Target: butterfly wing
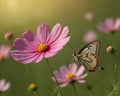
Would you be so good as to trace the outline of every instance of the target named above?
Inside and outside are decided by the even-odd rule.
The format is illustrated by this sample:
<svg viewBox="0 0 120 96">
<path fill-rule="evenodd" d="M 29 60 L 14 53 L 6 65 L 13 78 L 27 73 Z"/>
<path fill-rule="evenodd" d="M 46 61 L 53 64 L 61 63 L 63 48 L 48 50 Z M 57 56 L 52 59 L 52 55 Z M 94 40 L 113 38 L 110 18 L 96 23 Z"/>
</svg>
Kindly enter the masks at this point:
<svg viewBox="0 0 120 96">
<path fill-rule="evenodd" d="M 77 57 L 78 61 L 83 65 L 90 71 L 94 71 L 98 68 L 96 67 L 99 67 L 98 62 L 98 52 L 100 43 L 97 41 L 93 41 L 95 42 L 92 42 L 88 44 L 84 47 L 78 52 Z"/>
<path fill-rule="evenodd" d="M 96 41 L 89 43 L 81 49 L 78 53 L 78 54 L 87 53 L 92 53 L 96 55 L 98 55 L 99 45 L 100 47 L 100 42 Z"/>
</svg>

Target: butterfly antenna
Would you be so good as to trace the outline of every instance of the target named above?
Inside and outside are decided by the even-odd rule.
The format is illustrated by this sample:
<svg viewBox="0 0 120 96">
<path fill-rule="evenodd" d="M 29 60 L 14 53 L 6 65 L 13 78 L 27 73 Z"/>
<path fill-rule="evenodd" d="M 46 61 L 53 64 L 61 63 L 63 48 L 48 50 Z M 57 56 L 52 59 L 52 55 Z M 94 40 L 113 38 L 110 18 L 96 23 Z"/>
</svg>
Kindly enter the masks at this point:
<svg viewBox="0 0 120 96">
<path fill-rule="evenodd" d="M 71 43 L 68 43 L 68 46 L 72 49 L 73 53 L 76 53 L 75 49 L 69 44 Z"/>
</svg>

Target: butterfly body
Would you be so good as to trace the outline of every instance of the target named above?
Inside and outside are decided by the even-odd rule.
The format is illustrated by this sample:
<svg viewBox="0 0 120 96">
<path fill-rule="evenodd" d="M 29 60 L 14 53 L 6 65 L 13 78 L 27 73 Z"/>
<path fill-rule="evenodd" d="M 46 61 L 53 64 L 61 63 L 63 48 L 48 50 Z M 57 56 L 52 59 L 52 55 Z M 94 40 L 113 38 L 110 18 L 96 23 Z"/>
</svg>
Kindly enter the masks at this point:
<svg viewBox="0 0 120 96">
<path fill-rule="evenodd" d="M 98 69 L 102 69 L 102 70 L 105 68 L 100 67 L 98 63 L 98 52 L 100 43 L 98 41 L 94 41 L 94 42 L 89 43 L 84 47 L 77 53 L 73 54 L 73 55 L 76 61 L 77 60 L 79 62 L 84 66 L 91 72 L 97 71 L 95 70 Z"/>
</svg>

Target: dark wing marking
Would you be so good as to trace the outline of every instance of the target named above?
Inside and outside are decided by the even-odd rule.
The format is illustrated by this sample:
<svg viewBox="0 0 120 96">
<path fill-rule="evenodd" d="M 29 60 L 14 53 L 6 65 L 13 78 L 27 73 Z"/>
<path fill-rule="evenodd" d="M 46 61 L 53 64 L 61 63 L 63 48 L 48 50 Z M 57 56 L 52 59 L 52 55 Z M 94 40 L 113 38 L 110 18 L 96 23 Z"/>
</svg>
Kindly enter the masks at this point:
<svg viewBox="0 0 120 96">
<path fill-rule="evenodd" d="M 89 56 L 84 57 L 80 57 L 82 58 L 78 61 L 83 65 L 90 71 L 95 71 L 97 69 L 98 65 L 98 58 L 97 60 L 96 56 L 89 54 L 87 55 Z"/>
<path fill-rule="evenodd" d="M 94 41 L 94 42 L 89 43 L 85 46 L 78 52 L 77 57 L 78 61 L 83 65 L 89 70 L 91 71 L 95 71 L 99 65 L 98 64 L 98 52 L 100 43 L 98 41 Z"/>
<path fill-rule="evenodd" d="M 78 53 L 78 56 L 80 54 L 87 53 L 91 53 L 96 55 L 97 57 L 98 53 L 100 42 L 96 41 L 89 43 L 81 49 Z"/>
</svg>

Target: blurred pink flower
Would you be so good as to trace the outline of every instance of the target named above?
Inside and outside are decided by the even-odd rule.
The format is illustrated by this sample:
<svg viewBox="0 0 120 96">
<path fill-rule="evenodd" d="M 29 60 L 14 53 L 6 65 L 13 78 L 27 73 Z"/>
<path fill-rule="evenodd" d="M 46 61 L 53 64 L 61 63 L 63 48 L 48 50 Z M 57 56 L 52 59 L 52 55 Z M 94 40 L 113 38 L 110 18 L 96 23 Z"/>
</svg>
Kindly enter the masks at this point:
<svg viewBox="0 0 120 96">
<path fill-rule="evenodd" d="M 106 22 L 100 22 L 97 26 L 99 30 L 105 33 L 112 33 L 117 31 L 120 30 L 120 18 L 117 18 L 115 22 L 113 19 L 114 18 L 108 18 L 104 21 Z"/>
<path fill-rule="evenodd" d="M 25 64 L 32 63 L 36 63 L 40 62 L 43 58 L 47 58 L 51 57 L 56 54 L 67 44 L 70 39 L 70 36 L 67 36 L 69 31 L 68 27 L 66 26 L 62 29 L 60 24 L 58 24 L 60 23 L 56 24 L 53 28 L 51 32 L 50 33 L 50 28 L 48 24 L 40 24 L 42 25 L 38 26 L 37 31 L 37 35 L 34 35 L 34 33 L 32 31 L 28 30 L 25 32 L 23 34 L 22 38 L 17 38 L 14 42 L 14 47 L 18 50 L 13 50 L 12 53 L 12 57 L 17 61 L 19 61 Z"/>
<path fill-rule="evenodd" d="M 97 38 L 97 34 L 93 31 L 88 31 L 85 35 L 83 39 L 83 41 L 87 42 L 88 43 L 96 40 Z"/>
<path fill-rule="evenodd" d="M 73 63 L 71 63 L 68 68 L 65 66 L 60 67 L 60 72 L 58 71 L 54 71 L 54 73 L 55 77 L 52 77 L 52 79 L 55 83 L 57 78 L 57 82 L 61 83 L 60 84 L 60 86 L 61 88 L 66 86 L 70 83 L 75 82 L 75 81 L 79 83 L 85 83 L 85 80 L 82 80 L 89 74 L 85 73 L 87 74 L 83 74 L 83 73 L 85 70 L 84 66 L 82 66 L 77 70 L 78 67 L 77 64 Z M 55 78 L 56 76 L 56 80 Z"/>
<path fill-rule="evenodd" d="M 8 45 L 1 45 L 0 48 L 0 60 L 2 60 L 7 59 L 10 55 L 11 47 Z"/>
<path fill-rule="evenodd" d="M 8 81 L 7 83 L 5 79 L 1 79 L 3 80 L 0 80 L 0 92 L 4 92 L 7 91 L 10 87 L 10 83 Z"/>
<path fill-rule="evenodd" d="M 10 39 L 12 39 L 10 38 L 14 35 L 13 34 L 12 32 L 6 32 L 4 35 L 4 39 L 7 39 L 5 40 Z"/>
<path fill-rule="evenodd" d="M 93 13 L 91 12 L 87 12 L 85 15 L 85 19 L 89 21 L 93 19 Z"/>
</svg>

